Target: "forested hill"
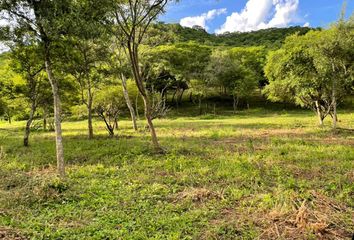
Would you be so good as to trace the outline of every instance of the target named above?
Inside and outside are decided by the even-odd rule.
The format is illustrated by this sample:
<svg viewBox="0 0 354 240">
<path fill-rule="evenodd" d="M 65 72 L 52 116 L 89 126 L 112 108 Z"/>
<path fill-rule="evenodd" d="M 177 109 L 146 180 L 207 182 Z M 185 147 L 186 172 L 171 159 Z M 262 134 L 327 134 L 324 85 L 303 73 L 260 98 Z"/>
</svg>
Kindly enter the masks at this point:
<svg viewBox="0 0 354 240">
<path fill-rule="evenodd" d="M 274 28 L 242 33 L 238 32 L 232 33 L 227 33 L 220 35 L 210 34 L 200 27 L 197 26 L 192 28 L 184 27 L 178 24 L 171 24 L 159 23 L 154 26 L 155 28 L 164 33 L 169 33 L 170 38 L 169 41 L 180 42 L 194 41 L 202 44 L 211 45 L 220 45 L 237 47 L 248 46 L 265 46 L 269 48 L 276 48 L 280 47 L 285 38 L 290 35 L 297 33 L 301 35 L 305 34 L 309 31 L 314 29 L 307 27 L 302 27 L 298 26 L 285 28 Z"/>
</svg>

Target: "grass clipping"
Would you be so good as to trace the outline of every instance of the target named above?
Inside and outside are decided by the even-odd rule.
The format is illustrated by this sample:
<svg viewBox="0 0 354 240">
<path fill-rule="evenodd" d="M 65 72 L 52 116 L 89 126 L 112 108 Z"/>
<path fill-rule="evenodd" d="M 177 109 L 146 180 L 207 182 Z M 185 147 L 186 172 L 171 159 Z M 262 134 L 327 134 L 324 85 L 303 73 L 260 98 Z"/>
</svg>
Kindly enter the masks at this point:
<svg viewBox="0 0 354 240">
<path fill-rule="evenodd" d="M 267 216 L 271 223 L 265 231 L 261 234 L 260 239 L 267 239 L 282 238 L 291 239 L 303 239 L 304 236 L 313 235 L 320 239 L 347 239 L 352 237 L 349 231 L 353 226 L 346 226 L 343 217 L 343 213 L 350 213 L 350 210 L 345 206 L 337 203 L 325 196 L 315 192 L 312 192 L 312 201 L 304 200 L 301 205 L 295 204 L 293 211 L 285 214 L 279 213 L 275 211 L 270 212 Z"/>
</svg>

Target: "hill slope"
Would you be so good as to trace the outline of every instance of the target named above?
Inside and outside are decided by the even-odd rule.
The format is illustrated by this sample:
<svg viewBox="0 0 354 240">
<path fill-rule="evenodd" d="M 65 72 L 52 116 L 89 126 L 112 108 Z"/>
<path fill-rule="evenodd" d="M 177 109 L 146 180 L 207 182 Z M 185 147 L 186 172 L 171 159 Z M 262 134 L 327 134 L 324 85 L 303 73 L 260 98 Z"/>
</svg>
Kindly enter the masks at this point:
<svg viewBox="0 0 354 240">
<path fill-rule="evenodd" d="M 212 45 L 231 46 L 235 47 L 250 46 L 258 46 L 262 45 L 271 48 L 276 48 L 280 47 L 285 38 L 290 35 L 297 33 L 301 35 L 305 34 L 309 31 L 314 29 L 306 27 L 300 27 L 298 26 L 286 28 L 272 28 L 249 32 L 240 33 L 240 32 L 231 33 L 227 33 L 220 35 L 211 34 L 207 32 L 203 29 L 197 26 L 192 28 L 184 27 L 178 24 L 171 24 L 159 23 L 154 26 L 155 29 L 160 31 L 164 33 L 164 34 L 169 33 L 170 36 L 174 36 L 167 41 L 174 42 L 181 42 L 194 41 L 203 44 Z"/>
</svg>

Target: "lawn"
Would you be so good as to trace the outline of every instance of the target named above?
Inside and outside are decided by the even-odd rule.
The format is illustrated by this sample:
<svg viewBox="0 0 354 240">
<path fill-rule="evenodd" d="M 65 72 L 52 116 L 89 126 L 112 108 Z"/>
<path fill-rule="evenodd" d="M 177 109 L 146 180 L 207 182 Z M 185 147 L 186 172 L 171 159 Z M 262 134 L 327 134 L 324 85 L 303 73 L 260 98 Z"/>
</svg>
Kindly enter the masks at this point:
<svg viewBox="0 0 354 240">
<path fill-rule="evenodd" d="M 96 137 L 93 141 L 86 138 L 86 121 L 63 122 L 65 155 L 67 166 L 67 179 L 61 182 L 56 176 L 54 135 L 50 132 L 35 132 L 31 137 L 30 148 L 21 147 L 24 122 L 0 123 L 0 239 L 186 239 L 349 239 L 354 231 L 354 113 L 341 111 L 338 133 L 332 133 L 329 118 L 323 128 L 317 126 L 316 118 L 311 112 L 298 110 L 276 112 L 261 110 L 249 110 L 233 115 L 189 117 L 178 116 L 156 121 L 157 132 L 161 143 L 166 150 L 166 154 L 155 154 L 152 150 L 148 131 L 132 132 L 130 121 L 121 121 L 118 136 L 112 139 L 108 137 L 101 122 L 95 121 L 94 125 Z M 142 120 L 139 125 L 144 129 Z"/>
</svg>

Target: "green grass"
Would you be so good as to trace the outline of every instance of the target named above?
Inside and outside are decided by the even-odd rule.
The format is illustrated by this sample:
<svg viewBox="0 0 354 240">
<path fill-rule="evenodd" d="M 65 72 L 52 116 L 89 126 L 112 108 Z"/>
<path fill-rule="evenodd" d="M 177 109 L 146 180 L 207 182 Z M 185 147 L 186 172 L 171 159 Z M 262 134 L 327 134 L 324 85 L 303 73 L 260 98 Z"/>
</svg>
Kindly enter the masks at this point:
<svg viewBox="0 0 354 240">
<path fill-rule="evenodd" d="M 178 117 L 155 121 L 161 145 L 167 150 L 165 155 L 156 155 L 152 150 L 148 131 L 133 132 L 129 121 L 121 121 L 118 136 L 113 139 L 108 137 L 101 122 L 94 123 L 96 137 L 93 141 L 86 138 L 86 121 L 63 123 L 65 155 L 68 176 L 64 182 L 56 178 L 55 159 L 55 149 L 53 133 L 39 132 L 32 134 L 30 148 L 21 147 L 24 122 L 16 122 L 11 125 L 0 122 L 0 235 L 15 235 L 36 239 L 256 239 L 289 239 L 297 237 L 301 239 L 316 239 L 322 237 L 330 239 L 350 237 L 353 229 L 354 182 L 354 114 L 349 112 L 340 113 L 339 133 L 334 134 L 330 129 L 330 121 L 322 128 L 317 127 L 315 118 L 310 112 L 297 110 L 277 112 L 258 110 L 250 110 L 234 115 L 190 117 Z M 139 122 L 142 129 L 145 122 Z"/>
</svg>

